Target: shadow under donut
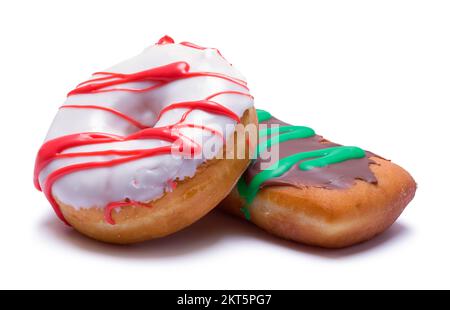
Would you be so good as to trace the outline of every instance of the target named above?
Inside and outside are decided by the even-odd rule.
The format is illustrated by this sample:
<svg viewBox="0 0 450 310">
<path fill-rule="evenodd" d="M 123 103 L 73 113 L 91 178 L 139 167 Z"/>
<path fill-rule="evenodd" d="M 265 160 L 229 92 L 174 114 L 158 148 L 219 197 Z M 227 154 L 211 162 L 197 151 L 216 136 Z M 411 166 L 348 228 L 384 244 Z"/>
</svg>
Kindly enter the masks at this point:
<svg viewBox="0 0 450 310">
<path fill-rule="evenodd" d="M 215 210 L 191 226 L 181 231 L 166 237 L 132 245 L 116 245 L 104 243 L 87 238 L 74 230 L 62 224 L 52 216 L 48 216 L 41 222 L 40 229 L 59 241 L 67 243 L 86 251 L 109 256 L 131 259 L 154 259 L 196 254 L 201 251 L 209 251 L 223 242 L 234 242 L 232 240 L 253 239 L 296 252 L 300 255 L 309 255 L 332 259 L 343 258 L 368 252 L 382 245 L 386 245 L 409 234 L 410 230 L 403 223 L 395 222 L 390 229 L 369 241 L 346 248 L 340 249 L 324 249 L 300 244 L 273 236 L 250 223 L 219 211 Z"/>
</svg>

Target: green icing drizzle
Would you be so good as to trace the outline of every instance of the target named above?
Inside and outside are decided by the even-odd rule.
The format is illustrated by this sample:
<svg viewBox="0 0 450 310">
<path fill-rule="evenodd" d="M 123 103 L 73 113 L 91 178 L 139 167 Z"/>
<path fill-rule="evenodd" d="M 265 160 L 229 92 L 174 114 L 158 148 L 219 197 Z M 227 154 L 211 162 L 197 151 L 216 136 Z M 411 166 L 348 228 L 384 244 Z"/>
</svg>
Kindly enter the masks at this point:
<svg viewBox="0 0 450 310">
<path fill-rule="evenodd" d="M 352 159 L 357 159 L 365 157 L 365 151 L 358 147 L 348 146 L 340 146 L 297 153 L 281 159 L 276 163 L 267 169 L 260 172 L 252 179 L 248 186 L 242 177 L 238 183 L 238 191 L 241 196 L 245 198 L 246 204 L 241 210 L 244 214 L 246 219 L 250 219 L 249 205 L 253 202 L 262 184 L 269 179 L 278 177 L 284 174 L 294 165 L 299 162 L 298 166 L 300 170 L 307 171 L 315 168 L 319 168 L 338 163 Z M 302 139 L 314 136 L 315 134 L 314 130 L 308 127 L 298 126 L 281 126 L 283 127 L 267 128 L 260 130 L 259 134 L 260 138 L 272 134 L 279 134 L 260 143 L 257 148 L 256 153 L 257 157 L 263 151 L 275 144 L 295 139 Z M 268 120 L 272 117 L 269 112 L 262 110 L 257 110 L 257 117 L 260 122 Z"/>
<path fill-rule="evenodd" d="M 284 127 L 266 128 L 259 131 L 259 137 L 263 137 L 272 134 L 279 134 L 274 136 L 259 143 L 256 150 L 256 156 L 259 156 L 260 153 L 266 150 L 273 145 L 281 143 L 286 141 L 311 137 L 315 135 L 314 130 L 308 127 L 298 126 L 282 126 Z"/>
<path fill-rule="evenodd" d="M 258 109 L 256 109 L 257 117 L 259 122 L 263 122 L 268 120 L 273 116 L 270 113 L 264 110 Z"/>
<path fill-rule="evenodd" d="M 300 170 L 307 171 L 316 168 L 324 167 L 333 164 L 342 162 L 351 159 L 361 158 L 365 156 L 365 152 L 361 148 L 350 146 L 338 146 L 340 147 L 335 147 L 298 153 L 283 158 L 267 169 L 262 171 L 255 176 L 248 186 L 242 178 L 238 185 L 239 192 L 246 200 L 247 204 L 251 204 L 258 192 L 261 185 L 267 180 L 281 176 L 285 173 L 294 165 L 300 161 L 306 160 L 298 164 Z"/>
</svg>

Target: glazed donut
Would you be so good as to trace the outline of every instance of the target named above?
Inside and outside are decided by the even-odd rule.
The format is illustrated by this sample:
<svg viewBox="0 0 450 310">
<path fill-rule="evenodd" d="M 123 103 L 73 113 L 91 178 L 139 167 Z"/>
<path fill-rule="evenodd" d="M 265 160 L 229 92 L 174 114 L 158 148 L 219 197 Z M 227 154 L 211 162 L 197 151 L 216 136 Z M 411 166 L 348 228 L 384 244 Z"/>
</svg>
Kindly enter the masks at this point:
<svg viewBox="0 0 450 310">
<path fill-rule="evenodd" d="M 69 92 L 64 104 L 59 110 L 37 155 L 34 178 L 35 186 L 44 193 L 60 219 L 82 233 L 97 240 L 114 243 L 131 243 L 164 236 L 186 227 L 206 214 L 228 194 L 250 162 L 248 150 L 243 152 L 246 146 L 234 138 L 236 124 L 257 124 L 256 114 L 253 108 L 253 100 L 243 76 L 215 49 L 202 47 L 188 42 L 176 44 L 170 37 L 165 36 L 138 55 L 104 71 L 98 72 Z M 207 143 L 214 146 L 205 153 Z"/>
<path fill-rule="evenodd" d="M 234 214 L 246 218 L 268 232 L 283 238 L 311 245 L 330 248 L 346 247 L 369 239 L 387 229 L 398 217 L 406 206 L 414 197 L 416 184 L 412 177 L 402 168 L 374 154 L 355 147 L 342 146 L 331 142 L 316 134 L 313 129 L 301 126 L 292 126 L 273 117 L 266 111 L 258 110 L 260 140 L 256 152 L 257 158 L 249 167 L 229 196 L 221 203 L 222 207 Z M 280 160 L 268 163 L 270 147 L 278 146 Z"/>
</svg>

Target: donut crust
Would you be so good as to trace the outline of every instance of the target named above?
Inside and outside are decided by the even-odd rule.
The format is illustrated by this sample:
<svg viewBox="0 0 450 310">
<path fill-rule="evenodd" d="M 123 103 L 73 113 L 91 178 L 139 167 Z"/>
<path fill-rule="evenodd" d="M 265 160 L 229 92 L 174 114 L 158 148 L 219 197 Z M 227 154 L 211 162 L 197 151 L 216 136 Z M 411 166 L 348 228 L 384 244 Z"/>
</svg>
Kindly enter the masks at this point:
<svg viewBox="0 0 450 310">
<path fill-rule="evenodd" d="M 249 208 L 252 222 L 270 233 L 283 238 L 306 244 L 327 248 L 342 248 L 368 240 L 389 228 L 395 221 L 415 195 L 416 183 L 406 170 L 391 162 L 377 157 L 370 157 L 377 164 L 371 164 L 370 168 L 378 180 L 378 184 L 372 184 L 356 179 L 354 185 L 347 189 L 329 189 L 314 187 L 273 186 L 262 188 Z M 222 208 L 238 216 L 243 217 L 243 213 L 239 210 L 244 206 L 244 200 L 235 188 L 221 204 Z"/>
<path fill-rule="evenodd" d="M 224 152 L 235 154 L 236 149 L 245 150 L 245 159 L 216 159 L 209 160 L 199 166 L 194 176 L 177 182 L 176 188 L 171 192 L 166 193 L 160 198 L 144 205 L 149 207 L 122 207 L 119 212 L 112 211 L 113 218 L 116 223 L 112 225 L 104 221 L 104 208 L 91 208 L 77 209 L 60 201 L 55 197 L 66 220 L 78 231 L 87 236 L 97 240 L 110 243 L 123 244 L 135 243 L 168 235 L 187 227 L 202 217 L 219 204 L 222 199 L 227 196 L 250 162 L 250 155 L 246 145 L 238 145 L 246 142 L 234 138 L 234 145 L 229 142 Z M 251 108 L 246 111 L 240 120 L 243 125 L 252 124 L 258 125 L 255 109 Z"/>
</svg>

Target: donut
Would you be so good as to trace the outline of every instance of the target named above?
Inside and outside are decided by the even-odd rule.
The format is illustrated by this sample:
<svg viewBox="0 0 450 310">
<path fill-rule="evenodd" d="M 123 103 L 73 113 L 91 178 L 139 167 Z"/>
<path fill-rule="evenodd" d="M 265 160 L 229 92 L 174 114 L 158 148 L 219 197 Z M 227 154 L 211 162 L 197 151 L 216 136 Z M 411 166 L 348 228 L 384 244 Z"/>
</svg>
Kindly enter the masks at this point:
<svg viewBox="0 0 450 310">
<path fill-rule="evenodd" d="M 252 98 L 244 77 L 227 61 L 217 49 L 203 47 L 187 42 L 175 43 L 172 38 L 165 36 L 141 53 L 106 70 L 94 73 L 88 80 L 79 84 L 71 91 L 57 113 L 36 158 L 34 176 L 35 187 L 44 193 L 59 218 L 65 223 L 87 236 L 105 242 L 127 244 L 165 236 L 188 226 L 209 212 L 230 192 L 250 162 L 250 152 L 247 144 L 235 138 L 237 125 L 256 124 L 257 120 Z"/>
<path fill-rule="evenodd" d="M 259 121 L 259 141 L 254 162 L 249 167 L 230 194 L 221 202 L 221 207 L 231 213 L 245 218 L 270 233 L 283 238 L 305 244 L 328 248 L 340 248 L 352 245 L 369 239 L 384 231 L 391 226 L 414 196 L 416 188 L 416 183 L 409 173 L 397 165 L 377 155 L 352 146 L 344 146 L 328 141 L 308 127 L 290 125 L 279 120 L 266 111 L 256 110 Z M 278 150 L 278 159 L 270 160 L 277 153 L 272 150 Z"/>
</svg>

